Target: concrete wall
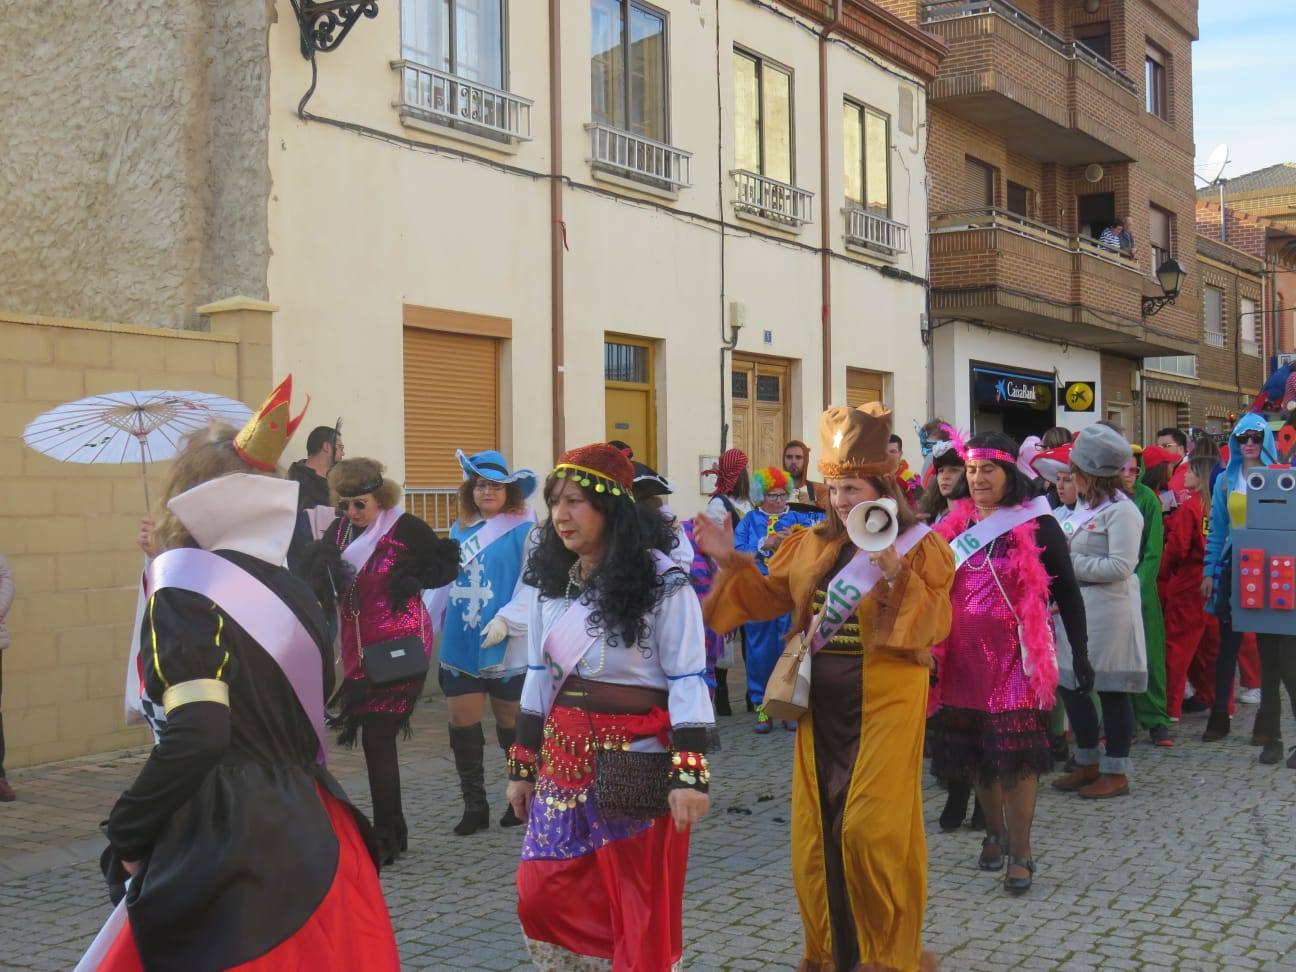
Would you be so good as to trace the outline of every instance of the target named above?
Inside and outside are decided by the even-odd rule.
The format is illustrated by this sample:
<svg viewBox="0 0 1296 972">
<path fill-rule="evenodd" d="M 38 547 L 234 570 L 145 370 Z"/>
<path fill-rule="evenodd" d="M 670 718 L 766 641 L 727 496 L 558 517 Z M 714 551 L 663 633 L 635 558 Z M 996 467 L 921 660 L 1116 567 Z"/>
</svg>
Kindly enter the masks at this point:
<svg viewBox="0 0 1296 972">
<path fill-rule="evenodd" d="M 12 643 L 4 653 L 3 707 L 9 768 L 139 744 L 147 738 L 138 728 L 126 728 L 121 703 L 142 558 L 134 542 L 146 503 L 139 465 L 84 465 L 56 462 L 26 447 L 20 438 L 25 424 L 56 404 L 94 394 L 120 390 L 168 388 L 217 393 L 258 403 L 269 390 L 268 312 L 234 310 L 229 321 L 213 319 L 213 329 L 238 333 L 205 333 L 0 313 L 0 522 L 0 548 L 13 570 L 18 595 L 6 621 Z M 169 464 L 151 465 L 149 482 L 155 508 Z"/>
<path fill-rule="evenodd" d="M 4 148 L 0 190 L 0 305 L 40 314 L 103 320 L 145 320 L 172 327 L 196 327 L 195 307 L 233 292 L 266 297 L 268 164 L 266 30 L 271 8 L 267 0 L 219 0 L 174 4 L 153 0 L 96 11 L 86 4 L 7 3 L 0 38 L 0 125 Z"/>
<path fill-rule="evenodd" d="M 1049 374 L 1056 370 L 1063 381 L 1095 381 L 1096 405 L 1093 412 L 1070 412 L 1058 404 L 1055 415 L 1057 424 L 1076 431 L 1105 417 L 1102 411 L 1104 387 L 1099 352 L 1080 347 L 1056 344 L 965 322 L 957 321 L 943 324 L 936 329 L 933 339 L 934 357 L 933 371 L 938 377 L 935 394 L 935 414 L 963 429 L 972 429 L 971 381 L 970 364 L 972 360 L 1012 368 L 1020 368 Z"/>
<path fill-rule="evenodd" d="M 692 155 L 692 185 L 672 197 L 600 178 L 588 162 L 591 112 L 588 4 L 562 4 L 562 125 L 565 313 L 564 432 L 568 446 L 604 438 L 603 339 L 609 332 L 651 339 L 656 349 L 658 467 L 681 488 L 671 507 L 684 516 L 699 506 L 698 456 L 717 453 L 730 410 L 729 381 L 719 375 L 727 303 L 745 303 L 748 317 L 736 350 L 790 359 L 790 431 L 814 442 L 822 399 L 819 193 L 829 193 L 833 286 L 831 399 L 844 400 L 848 366 L 892 373 L 899 429 L 926 415 L 926 359 L 920 336 L 924 289 L 903 275 L 925 276 L 925 104 L 921 86 L 837 44 L 829 53 L 829 186 L 820 186 L 818 47 L 813 35 L 783 16 L 740 0 L 722 0 L 716 5 L 673 0 L 656 4 L 669 15 L 670 141 Z M 349 454 L 380 457 L 397 478 L 404 474 L 401 336 L 403 303 L 509 319 L 501 400 L 504 451 L 518 464 L 546 470 L 552 463 L 548 172 L 550 156 L 546 5 L 513 0 L 509 10 L 508 89 L 533 100 L 531 141 L 492 147 L 447 131 L 401 124 L 399 79 L 388 63 L 400 55 L 399 5 L 383 6 L 377 20 L 360 22 L 339 51 L 321 57 L 319 85 L 308 111 L 329 121 L 301 121 L 295 107 L 310 81 L 286 0 L 271 31 L 271 115 L 270 292 L 282 310 L 276 322 L 275 363 L 314 396 L 319 415 L 344 415 Z M 796 232 L 743 220 L 733 209 L 732 50 L 735 43 L 794 69 L 795 184 L 816 193 L 813 222 Z M 892 114 L 891 180 L 894 218 L 909 225 L 910 249 L 891 262 L 847 252 L 844 241 L 841 127 L 844 95 Z M 914 126 L 907 134 L 899 126 L 901 99 L 912 100 Z"/>
</svg>

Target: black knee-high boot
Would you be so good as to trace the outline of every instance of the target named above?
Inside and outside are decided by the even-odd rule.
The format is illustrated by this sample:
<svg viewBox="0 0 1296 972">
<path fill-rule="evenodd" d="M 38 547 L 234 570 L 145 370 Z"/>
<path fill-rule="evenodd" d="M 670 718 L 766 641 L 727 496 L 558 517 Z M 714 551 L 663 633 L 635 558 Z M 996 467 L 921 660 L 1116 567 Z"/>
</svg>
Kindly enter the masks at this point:
<svg viewBox="0 0 1296 972">
<path fill-rule="evenodd" d="M 732 712 L 727 681 L 728 673 L 728 667 L 715 669 L 716 687 L 714 701 L 715 715 L 720 716 L 731 716 Z"/>
<path fill-rule="evenodd" d="M 509 750 L 516 739 L 516 730 L 512 728 L 505 729 L 497 725 L 496 730 L 498 742 L 506 758 Z M 510 804 L 499 821 L 499 826 L 507 828 L 521 825 L 524 821 L 515 814 Z"/>
<path fill-rule="evenodd" d="M 485 739 L 481 723 L 470 726 L 449 728 L 450 743 L 459 777 L 465 810 L 460 822 L 453 829 L 457 835 L 466 836 L 489 827 L 489 809 L 484 781 L 484 768 L 483 763 Z"/>
</svg>

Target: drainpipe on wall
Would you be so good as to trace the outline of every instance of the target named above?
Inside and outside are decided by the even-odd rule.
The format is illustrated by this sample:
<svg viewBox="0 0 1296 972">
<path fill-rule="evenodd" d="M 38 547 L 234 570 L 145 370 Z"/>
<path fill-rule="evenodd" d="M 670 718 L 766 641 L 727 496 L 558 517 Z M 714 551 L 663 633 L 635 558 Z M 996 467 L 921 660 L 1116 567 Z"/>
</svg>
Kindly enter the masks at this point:
<svg viewBox="0 0 1296 972">
<path fill-rule="evenodd" d="M 834 0 L 832 19 L 819 34 L 819 89 L 820 129 L 819 136 L 821 217 L 821 300 L 822 390 L 823 406 L 825 410 L 832 405 L 832 317 L 831 310 L 832 288 L 830 202 L 829 193 L 827 67 L 829 36 L 840 27 L 844 0 Z"/>
<path fill-rule="evenodd" d="M 565 377 L 564 299 L 564 256 L 566 231 L 563 213 L 562 177 L 562 96 L 561 73 L 560 0 L 549 0 L 549 80 L 550 136 L 551 281 L 552 433 L 552 446 L 555 459 L 565 451 L 564 381 Z"/>
</svg>

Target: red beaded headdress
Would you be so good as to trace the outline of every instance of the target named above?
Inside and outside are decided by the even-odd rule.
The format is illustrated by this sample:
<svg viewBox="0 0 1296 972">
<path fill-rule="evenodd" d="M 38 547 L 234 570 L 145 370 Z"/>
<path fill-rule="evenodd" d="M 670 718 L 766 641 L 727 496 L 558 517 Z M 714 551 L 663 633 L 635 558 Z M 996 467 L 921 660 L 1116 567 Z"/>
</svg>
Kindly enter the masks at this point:
<svg viewBox="0 0 1296 972">
<path fill-rule="evenodd" d="M 560 456 L 553 473 L 556 478 L 570 480 L 586 488 L 591 488 L 597 493 L 607 492 L 614 496 L 624 496 L 633 501 L 634 468 L 632 462 L 618 449 L 605 443 L 596 443 L 569 450 Z"/>
</svg>

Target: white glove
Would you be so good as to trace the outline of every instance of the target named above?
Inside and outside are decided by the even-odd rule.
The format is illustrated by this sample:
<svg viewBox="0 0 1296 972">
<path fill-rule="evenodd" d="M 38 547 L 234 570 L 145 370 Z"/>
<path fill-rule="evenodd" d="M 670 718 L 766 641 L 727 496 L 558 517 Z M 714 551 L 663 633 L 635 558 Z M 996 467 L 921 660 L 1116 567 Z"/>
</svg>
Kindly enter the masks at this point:
<svg viewBox="0 0 1296 972">
<path fill-rule="evenodd" d="M 483 630 L 481 642 L 482 648 L 489 648 L 504 640 L 508 634 L 508 625 L 502 618 L 496 617 L 489 622 Z"/>
</svg>

